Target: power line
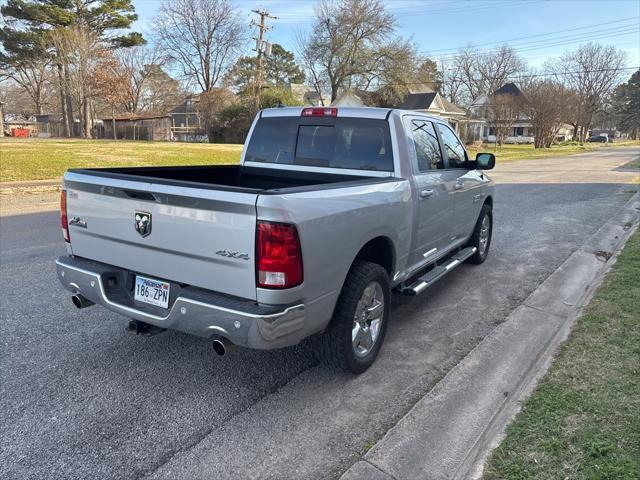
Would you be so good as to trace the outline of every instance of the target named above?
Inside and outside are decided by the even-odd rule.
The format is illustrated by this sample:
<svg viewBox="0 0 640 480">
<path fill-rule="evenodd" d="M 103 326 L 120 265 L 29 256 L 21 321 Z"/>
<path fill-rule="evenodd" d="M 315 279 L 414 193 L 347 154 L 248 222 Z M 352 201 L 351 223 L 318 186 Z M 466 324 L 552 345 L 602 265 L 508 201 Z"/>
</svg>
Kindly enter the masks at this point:
<svg viewBox="0 0 640 480">
<path fill-rule="evenodd" d="M 440 9 L 434 9 L 430 8 L 431 4 L 424 4 L 418 7 L 414 6 L 396 7 L 397 8 L 386 6 L 390 11 L 400 11 L 393 16 L 400 17 L 411 16 L 434 15 L 482 10 L 493 8 L 509 7 L 514 6 L 519 6 L 527 4 L 535 3 L 539 0 L 496 0 L 490 4 L 485 4 L 469 6 L 461 6 L 459 1 L 457 4 L 446 2 L 439 3 L 442 4 L 447 3 L 453 6 Z M 290 14 L 290 16 L 300 19 L 311 19 L 316 17 L 312 14 Z M 401 8 L 418 8 L 414 11 L 401 11 Z M 282 13 L 279 15 L 286 16 L 288 13 Z"/>
<path fill-rule="evenodd" d="M 607 34 L 592 35 L 574 38 L 570 40 L 566 40 L 558 42 L 554 41 L 522 48 L 515 46 L 514 48 L 520 51 L 529 51 L 555 46 L 568 45 L 587 41 L 598 40 L 640 33 L 639 29 L 633 28 L 632 29 L 622 30 L 615 32 L 610 32 Z"/>
<path fill-rule="evenodd" d="M 525 42 L 521 44 L 511 45 L 507 45 L 519 53 L 538 50 L 544 48 L 567 45 L 584 42 L 629 35 L 638 33 L 639 29 L 629 26 L 612 29 L 598 33 L 590 33 L 576 34 L 565 37 L 554 38 L 545 39 L 533 42 Z M 490 52 L 496 47 L 507 44 L 505 43 L 497 43 L 494 48 L 489 48 L 472 52 L 472 56 L 479 56 Z M 458 54 L 456 53 L 441 55 L 434 55 L 429 52 L 422 52 L 426 57 L 431 56 L 439 58 L 452 58 Z"/>
<path fill-rule="evenodd" d="M 631 70 L 638 70 L 640 67 L 636 66 L 637 67 L 626 67 L 618 68 L 598 69 L 571 71 L 544 72 L 522 75 L 509 75 L 507 78 L 517 77 L 518 79 L 560 76 L 569 75 L 591 73 L 595 73 L 615 71 L 621 72 Z M 384 83 L 378 84 L 378 87 L 389 86 L 409 86 L 413 85 L 424 86 L 424 82 L 404 82 L 402 83 Z"/>
<path fill-rule="evenodd" d="M 437 15 L 453 13 L 474 12 L 490 9 L 507 8 L 515 6 L 522 6 L 527 4 L 536 3 L 536 0 L 523 0 L 521 1 L 507 1 L 505 2 L 471 6 L 461 6 L 459 4 L 452 8 L 440 9 L 430 9 L 426 6 L 422 9 L 412 12 L 405 12 L 395 15 L 401 17 L 412 16 Z"/>
<path fill-rule="evenodd" d="M 483 46 L 498 45 L 513 41 L 537 37 L 553 35 L 557 33 L 563 33 L 580 30 L 617 23 L 633 21 L 634 20 L 640 18 L 640 16 L 636 16 L 634 17 L 626 18 L 612 21 L 595 24 L 587 25 L 570 29 L 566 29 L 520 37 L 516 37 L 508 39 L 471 45 L 472 48 Z M 452 51 L 456 51 L 462 48 L 467 48 L 465 47 L 457 47 L 455 48 L 438 49 L 430 51 L 432 52 L 430 53 Z M 638 25 L 636 22 L 634 25 Z"/>
</svg>

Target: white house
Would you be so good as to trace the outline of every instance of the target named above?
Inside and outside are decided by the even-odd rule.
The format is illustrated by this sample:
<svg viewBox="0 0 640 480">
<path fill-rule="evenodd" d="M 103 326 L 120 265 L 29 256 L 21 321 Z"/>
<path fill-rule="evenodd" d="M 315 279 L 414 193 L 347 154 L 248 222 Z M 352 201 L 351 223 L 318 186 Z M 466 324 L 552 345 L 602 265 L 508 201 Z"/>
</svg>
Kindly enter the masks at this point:
<svg viewBox="0 0 640 480">
<path fill-rule="evenodd" d="M 490 143 L 496 142 L 496 134 L 495 127 L 491 125 L 489 107 L 490 98 L 486 95 L 481 95 L 473 101 L 469 109 L 469 118 L 468 123 L 471 130 L 473 139 Z M 519 118 L 514 122 L 511 133 L 506 139 L 506 143 L 533 143 L 535 138 L 534 129 L 530 119 L 526 114 L 521 114 Z M 498 95 L 507 94 L 526 99 L 525 95 L 515 83 L 510 82 L 505 84 L 494 92 L 494 95 Z M 572 139 L 573 127 L 567 124 L 562 124 L 556 135 L 556 141 L 563 141 Z"/>
</svg>

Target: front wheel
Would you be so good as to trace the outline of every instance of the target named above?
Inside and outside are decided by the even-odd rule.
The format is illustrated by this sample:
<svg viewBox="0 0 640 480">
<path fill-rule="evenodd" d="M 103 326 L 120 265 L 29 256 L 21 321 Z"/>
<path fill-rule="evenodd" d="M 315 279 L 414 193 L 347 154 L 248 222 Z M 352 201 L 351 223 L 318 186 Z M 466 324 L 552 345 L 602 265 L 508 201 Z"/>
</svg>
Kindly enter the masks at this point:
<svg viewBox="0 0 640 480">
<path fill-rule="evenodd" d="M 480 264 L 484 262 L 488 255 L 491 242 L 493 223 L 492 210 L 490 206 L 485 203 L 482 208 L 470 240 L 467 246 L 472 247 L 476 247 L 476 252 L 469 259 L 470 262 L 476 264 Z"/>
<path fill-rule="evenodd" d="M 390 282 L 386 271 L 379 265 L 373 263 L 357 261 L 350 270 L 337 303 L 329 329 L 320 337 L 318 349 L 324 362 L 345 371 L 358 374 L 364 372 L 375 360 L 383 342 L 390 313 Z"/>
</svg>

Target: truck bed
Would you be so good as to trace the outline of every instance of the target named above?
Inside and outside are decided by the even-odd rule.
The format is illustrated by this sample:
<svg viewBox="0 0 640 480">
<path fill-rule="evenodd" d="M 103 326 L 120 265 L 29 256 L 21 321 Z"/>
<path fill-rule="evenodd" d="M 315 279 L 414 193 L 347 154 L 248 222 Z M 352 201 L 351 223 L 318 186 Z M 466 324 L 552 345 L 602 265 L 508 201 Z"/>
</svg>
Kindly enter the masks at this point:
<svg viewBox="0 0 640 480">
<path fill-rule="evenodd" d="M 186 186 L 190 184 L 199 188 L 264 194 L 314 190 L 325 187 L 348 186 L 389 181 L 393 177 L 379 177 L 348 175 L 262 168 L 248 167 L 237 165 L 210 165 L 208 166 L 127 167 L 83 169 L 73 169 L 68 172 L 116 179 L 120 180 L 139 181 L 170 185 Z"/>
<path fill-rule="evenodd" d="M 255 230 L 258 217 L 256 205 L 260 196 L 272 198 L 304 193 L 324 197 L 322 190 L 338 189 L 346 191 L 376 184 L 398 181 L 392 177 L 373 177 L 249 167 L 213 166 L 107 168 L 70 170 L 65 174 L 64 183 L 67 190 L 67 206 L 70 223 L 70 254 L 147 275 L 151 278 L 168 280 L 247 299 L 256 299 L 255 269 L 253 261 L 230 259 L 224 252 L 238 252 L 252 259 L 255 251 Z M 149 218 L 150 230 L 147 236 L 134 229 L 136 216 Z"/>
</svg>

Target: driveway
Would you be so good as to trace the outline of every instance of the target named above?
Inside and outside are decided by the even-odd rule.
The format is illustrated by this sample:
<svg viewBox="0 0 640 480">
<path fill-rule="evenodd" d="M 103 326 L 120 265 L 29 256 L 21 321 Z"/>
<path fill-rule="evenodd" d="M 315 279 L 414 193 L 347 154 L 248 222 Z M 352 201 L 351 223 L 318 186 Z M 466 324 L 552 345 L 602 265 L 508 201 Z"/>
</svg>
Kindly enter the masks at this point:
<svg viewBox="0 0 640 480">
<path fill-rule="evenodd" d="M 496 169 L 495 229 L 491 255 L 482 266 L 464 265 L 423 295 L 413 299 L 397 297 L 385 344 L 375 365 L 360 377 L 341 374 L 315 364 L 305 345 L 274 352 L 240 350 L 224 357 L 216 356 L 207 340 L 171 332 L 147 338 L 124 333 L 125 319 L 98 307 L 77 311 L 57 282 L 53 260 L 64 252 L 56 212 L 1 217 L 1 297 L 0 478 L 14 479 L 237 478 L 338 478 L 372 444 L 591 235 L 637 191 L 637 173 L 620 167 L 640 155 L 640 149 L 610 149 L 569 157 L 507 163 Z"/>
</svg>

